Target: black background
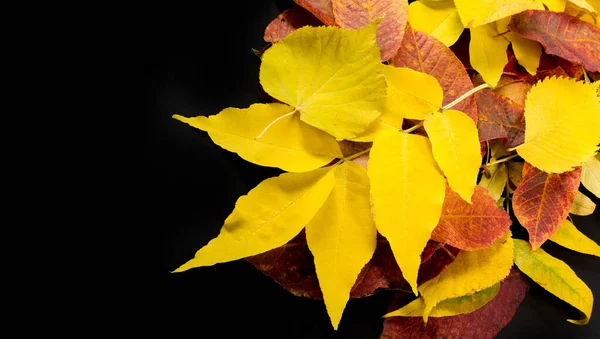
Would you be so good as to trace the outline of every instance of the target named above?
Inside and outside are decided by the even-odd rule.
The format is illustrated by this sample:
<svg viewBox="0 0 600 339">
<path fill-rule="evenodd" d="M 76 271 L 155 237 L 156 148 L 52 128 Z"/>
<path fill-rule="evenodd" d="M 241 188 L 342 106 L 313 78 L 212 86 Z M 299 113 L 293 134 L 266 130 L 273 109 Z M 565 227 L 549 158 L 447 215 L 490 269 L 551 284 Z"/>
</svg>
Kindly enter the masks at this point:
<svg viewBox="0 0 600 339">
<path fill-rule="evenodd" d="M 266 25 L 292 1 L 212 1 L 209 9 L 197 9 L 197 4 L 189 7 L 155 8 L 155 14 L 146 30 L 150 47 L 144 58 L 148 61 L 144 82 L 145 96 L 144 109 L 144 157 L 146 214 L 150 219 L 148 232 L 152 234 L 152 269 L 158 288 L 149 295 L 156 321 L 170 330 L 173 336 L 203 338 L 229 338 L 248 337 L 271 338 L 377 338 L 382 328 L 381 315 L 385 313 L 392 292 L 384 292 L 368 298 L 349 301 L 337 334 L 332 330 L 323 302 L 294 297 L 244 260 L 195 269 L 179 274 L 168 273 L 191 258 L 197 250 L 218 234 L 221 225 L 234 206 L 236 200 L 264 179 L 279 174 L 280 170 L 260 167 L 247 162 L 215 145 L 207 135 L 171 118 L 175 113 L 187 116 L 216 114 L 225 107 L 245 107 L 259 101 L 258 58 L 251 52 L 251 48 L 259 49 L 265 45 L 262 36 Z M 499 334 L 497 338 L 526 338 L 549 337 L 600 338 L 600 316 L 596 315 L 588 326 L 578 326 L 567 323 L 566 318 L 579 318 L 579 312 L 534 284 L 511 323 Z M 600 259 L 568 251 L 550 243 L 543 246 L 547 251 L 567 262 L 600 298 Z M 593 215 L 574 219 L 578 228 L 600 243 L 600 212 Z M 600 313 L 599 301 L 595 301 L 594 309 Z"/>
</svg>

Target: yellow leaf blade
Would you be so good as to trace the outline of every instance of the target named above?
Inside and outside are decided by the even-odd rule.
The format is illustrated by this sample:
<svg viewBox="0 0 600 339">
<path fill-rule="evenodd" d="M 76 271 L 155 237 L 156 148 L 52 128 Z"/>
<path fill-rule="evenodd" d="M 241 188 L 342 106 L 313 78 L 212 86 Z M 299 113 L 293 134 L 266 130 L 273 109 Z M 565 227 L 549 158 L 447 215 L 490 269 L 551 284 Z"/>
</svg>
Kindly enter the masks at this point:
<svg viewBox="0 0 600 339">
<path fill-rule="evenodd" d="M 282 118 L 281 117 L 293 111 L 292 107 L 281 104 L 253 104 L 248 109 L 227 108 L 216 115 L 207 117 L 201 116 L 190 118 L 175 115 L 174 118 L 191 126 L 207 132 L 215 144 L 240 155 L 243 159 L 262 166 L 278 167 L 289 172 L 300 172 L 309 171 L 324 166 L 337 157 L 342 156 L 338 143 L 333 137 L 301 121 L 297 113 Z M 282 119 L 273 124 L 261 137 L 257 138 L 268 125 L 278 118 Z"/>
<path fill-rule="evenodd" d="M 412 28 L 434 37 L 447 46 L 453 45 L 458 39 L 464 29 L 464 26 L 460 19 L 458 12 L 453 1 L 427 2 L 414 1 L 409 6 L 409 16 L 408 20 Z"/>
<path fill-rule="evenodd" d="M 585 0 L 569 0 L 569 2 L 570 2 L 581 8 L 586 10 L 591 13 L 596 13 L 596 9 Z"/>
<path fill-rule="evenodd" d="M 577 192 L 570 210 L 569 213 L 576 215 L 583 216 L 592 215 L 597 205 L 590 199 L 586 196 L 580 192 Z"/>
<path fill-rule="evenodd" d="M 481 250 L 471 251 L 462 251 L 457 255 L 456 260 L 447 267 L 441 274 L 418 287 L 425 302 L 426 306 L 423 316 L 424 316 L 425 323 L 430 313 L 438 303 L 444 300 L 469 295 L 488 288 L 496 284 L 501 281 L 509 275 L 513 262 L 513 241 L 509 230 L 506 235 L 497 241 L 489 248 Z"/>
<path fill-rule="evenodd" d="M 489 178 L 484 175 L 482 175 L 481 179 L 478 185 L 487 189 L 491 197 L 496 201 L 497 201 L 501 198 L 507 183 L 508 179 L 508 170 L 506 164 L 502 163 L 494 165 L 487 166 L 491 173 L 491 175 Z M 495 161 L 497 159 L 492 158 L 491 161 Z"/>
<path fill-rule="evenodd" d="M 592 313 L 593 303 L 593 296 L 592 292 L 589 288 L 576 274 L 567 264 L 560 260 L 551 256 L 540 248 L 532 252 L 529 242 L 522 240 L 514 239 L 514 260 L 519 269 L 542 287 L 562 300 L 574 306 L 585 314 L 585 318 L 581 320 L 567 320 L 575 324 L 584 325 L 588 323 Z"/>
<path fill-rule="evenodd" d="M 543 10 L 544 8 L 542 4 L 539 0 L 480 0 L 476 1 L 468 0 L 455 0 L 455 4 L 459 13 L 461 20 L 465 26 L 470 28 L 479 26 L 496 21 L 514 14 L 516 14 L 529 9 L 536 9 Z"/>
<path fill-rule="evenodd" d="M 495 24 L 487 24 L 485 25 L 470 29 L 471 37 L 469 48 L 470 59 L 472 67 L 481 75 L 485 82 L 494 87 L 498 84 L 504 68 L 509 61 L 505 52 L 508 46 L 509 42 L 504 36 L 500 36 Z"/>
<path fill-rule="evenodd" d="M 402 118 L 395 115 L 391 115 L 385 110 L 381 116 L 368 126 L 366 130 L 361 133 L 357 137 L 350 140 L 358 142 L 370 142 L 374 141 L 377 135 L 385 131 L 394 131 L 398 130 L 402 128 Z"/>
<path fill-rule="evenodd" d="M 433 149 L 433 154 L 437 162 L 445 175 L 452 190 L 458 193 L 465 201 L 470 202 L 474 191 L 481 162 L 480 146 L 477 127 L 473 120 L 465 114 L 460 111 L 449 110 L 442 113 L 433 113 L 427 116 L 425 120 L 424 125 L 430 139 Z"/>
<path fill-rule="evenodd" d="M 550 11 L 559 12 L 563 12 L 565 9 L 565 5 L 566 7 L 567 0 L 542 0 L 542 3 L 546 5 Z"/>
<path fill-rule="evenodd" d="M 337 330 L 342 314 L 358 275 L 363 267 L 371 258 L 375 250 L 377 233 L 372 217 L 369 193 L 369 181 L 366 170 L 358 164 L 353 162 L 345 162 L 333 170 L 335 177 L 335 187 L 319 211 L 306 227 L 306 235 L 308 246 L 313 255 L 318 279 L 322 291 L 325 304 L 333 326 Z"/>
<path fill-rule="evenodd" d="M 273 97 L 298 109 L 304 122 L 325 131 L 339 139 L 352 139 L 360 133 L 381 114 L 385 103 L 386 87 L 385 80 L 381 70 L 380 55 L 375 39 L 377 23 L 381 20 L 377 20 L 363 28 L 355 30 L 345 30 L 335 27 L 303 27 L 293 32 L 267 50 L 263 55 L 260 70 L 260 81 L 265 91 Z"/>
<path fill-rule="evenodd" d="M 445 179 L 435 163 L 428 138 L 417 135 L 407 134 L 395 131 L 378 134 L 371 151 L 368 166 L 368 175 L 371 181 L 371 193 L 375 214 L 375 223 L 378 230 L 389 241 L 395 258 L 405 278 L 417 295 L 417 275 L 421 260 L 420 256 L 433 230 L 437 225 L 441 214 L 445 193 Z"/>
<path fill-rule="evenodd" d="M 219 235 L 198 251 L 193 259 L 176 269 L 175 273 L 193 268 L 231 261 L 258 254 L 283 245 L 297 235 L 312 218 L 323 204 L 333 188 L 335 180 L 334 175 L 328 167 L 304 173 L 284 173 L 277 177 L 266 179 L 246 195 L 239 198 L 233 211 L 226 220 Z"/>
<path fill-rule="evenodd" d="M 600 198 L 600 160 L 596 157 L 592 157 L 591 159 L 583 163 L 582 166 L 581 182 L 585 188 L 586 188 L 597 197 Z"/>
<path fill-rule="evenodd" d="M 409 119 L 414 119 L 423 120 L 428 113 L 436 111 L 440 109 L 443 101 L 443 91 L 436 78 L 428 74 L 416 71 L 410 68 L 396 67 L 389 65 L 384 65 L 383 70 L 388 86 L 386 110 L 390 112 L 389 115 L 397 116 Z"/>
<path fill-rule="evenodd" d="M 569 221 L 565 220 L 557 232 L 550 237 L 550 240 L 566 248 L 582 253 L 600 257 L 600 246 L 582 233 Z"/>
<path fill-rule="evenodd" d="M 516 147 L 518 154 L 535 167 L 545 172 L 552 173 L 561 173 L 571 170 L 594 157 L 600 143 L 600 99 L 597 95 L 593 85 L 575 81 L 575 79 L 551 77 L 539 82 L 532 87 L 527 96 L 525 104 L 525 143 Z M 569 92 L 569 97 L 563 94 Z"/>
</svg>

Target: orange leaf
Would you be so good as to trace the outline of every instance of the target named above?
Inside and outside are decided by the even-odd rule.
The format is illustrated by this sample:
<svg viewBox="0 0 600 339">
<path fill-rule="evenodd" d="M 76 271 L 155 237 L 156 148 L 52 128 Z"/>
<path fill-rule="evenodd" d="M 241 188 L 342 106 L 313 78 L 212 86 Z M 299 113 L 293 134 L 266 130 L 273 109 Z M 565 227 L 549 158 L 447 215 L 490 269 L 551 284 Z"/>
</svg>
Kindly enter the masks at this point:
<svg viewBox="0 0 600 339">
<path fill-rule="evenodd" d="M 488 193 L 486 189 L 476 185 L 472 199 L 473 203 L 469 204 L 447 186 L 445 199 L 440 220 L 437 226 L 432 233 L 432 239 L 441 242 L 446 243 L 454 247 L 465 250 L 477 250 L 486 248 L 490 246 L 497 240 L 504 236 L 511 224 L 510 216 L 505 211 L 498 208 L 495 201 Z"/>
<path fill-rule="evenodd" d="M 479 116 L 478 123 L 479 137 L 480 141 L 484 141 L 501 138 L 506 138 L 505 144 L 508 149 L 524 143 L 524 108 L 523 106 L 501 96 L 488 89 L 485 89 L 475 94 L 477 103 Z"/>
<path fill-rule="evenodd" d="M 264 39 L 265 41 L 274 43 L 285 38 L 288 34 L 301 27 L 306 26 L 319 26 L 323 24 L 312 14 L 301 7 L 295 6 L 284 11 L 277 17 L 269 23 L 264 32 Z"/>
<path fill-rule="evenodd" d="M 552 174 L 544 172 L 525 162 L 523 168 L 521 182 L 515 191 L 512 203 L 515 215 L 520 223 L 528 230 L 530 242 L 534 250 L 538 248 L 559 229 L 561 224 L 567 217 L 572 204 L 579 187 L 581 172 L 581 166 L 571 171 L 558 174 Z"/>
<path fill-rule="evenodd" d="M 337 26 L 334 19 L 331 0 L 294 0 L 294 2 L 310 12 L 322 22 L 326 25 L 331 26 Z"/>
<path fill-rule="evenodd" d="M 465 68 L 461 62 L 451 50 L 438 40 L 424 33 L 413 30 L 408 24 L 400 47 L 391 60 L 393 65 L 397 67 L 408 67 L 418 71 L 432 75 L 437 79 L 443 89 L 444 95 L 443 105 L 450 103 L 469 90 L 473 89 L 473 85 Z M 453 107 L 453 109 L 463 112 L 477 122 L 477 107 L 475 102 L 475 98 L 471 96 Z"/>
<path fill-rule="evenodd" d="M 399 47 L 407 24 L 408 16 L 408 4 L 407 0 L 332 0 L 333 11 L 336 23 L 342 28 L 351 29 L 357 29 L 365 26 L 374 20 L 381 17 L 383 18 L 377 29 L 376 39 L 381 52 L 381 60 L 386 61 L 392 57 Z"/>
<path fill-rule="evenodd" d="M 511 21 L 508 26 L 510 30 L 526 38 L 540 42 L 544 47 L 545 53 L 557 55 L 574 63 L 581 64 L 588 70 L 594 72 L 600 70 L 600 28 L 565 13 L 560 13 L 548 11 L 529 10 L 513 16 Z"/>
</svg>

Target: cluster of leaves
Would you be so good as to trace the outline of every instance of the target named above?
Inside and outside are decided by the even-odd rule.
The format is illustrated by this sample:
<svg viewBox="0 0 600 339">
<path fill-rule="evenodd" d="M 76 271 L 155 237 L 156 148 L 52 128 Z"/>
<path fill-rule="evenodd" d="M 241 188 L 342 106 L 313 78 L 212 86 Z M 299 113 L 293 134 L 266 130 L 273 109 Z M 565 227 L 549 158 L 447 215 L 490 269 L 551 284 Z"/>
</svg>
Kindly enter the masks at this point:
<svg viewBox="0 0 600 339">
<path fill-rule="evenodd" d="M 529 286 L 522 272 L 553 294 L 581 310 L 584 318 L 570 321 L 577 324 L 589 323 L 593 302 L 592 292 L 565 263 L 539 248 L 547 239 L 578 252 L 600 256 L 600 247 L 569 222 L 569 214 L 590 215 L 596 205 L 579 191 L 580 183 L 600 198 L 600 113 L 599 82 L 594 82 L 600 69 L 600 31 L 595 20 L 599 1 L 535 0 L 479 1 L 477 5 L 465 0 L 419 1 L 410 4 L 405 0 L 295 0 L 298 5 L 285 11 L 265 28 L 265 41 L 272 43 L 261 52 L 260 83 L 271 101 L 244 108 L 227 108 L 212 117 L 175 118 L 207 133 L 216 144 L 255 164 L 281 168 L 288 173 L 264 181 L 239 200 L 218 235 L 177 271 L 245 258 L 296 295 L 323 299 L 335 330 L 350 297 L 365 297 L 385 288 L 412 292 L 417 298 L 403 306 L 395 300 L 386 316 L 383 338 L 395 338 L 413 334 L 447 336 L 464 331 L 465 324 L 478 320 L 469 330 L 478 337 L 491 337 L 510 321 Z M 509 207 L 529 235 L 528 239 L 512 238 Z"/>
</svg>

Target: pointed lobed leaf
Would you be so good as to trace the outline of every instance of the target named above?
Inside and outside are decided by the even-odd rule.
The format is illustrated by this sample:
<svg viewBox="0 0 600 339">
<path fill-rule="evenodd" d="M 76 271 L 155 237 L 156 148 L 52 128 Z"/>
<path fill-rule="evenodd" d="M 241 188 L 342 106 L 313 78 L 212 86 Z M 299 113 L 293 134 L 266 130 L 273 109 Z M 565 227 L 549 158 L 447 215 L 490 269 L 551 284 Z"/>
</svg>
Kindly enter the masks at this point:
<svg viewBox="0 0 600 339">
<path fill-rule="evenodd" d="M 572 62 L 583 65 L 587 70 L 594 72 L 600 70 L 600 58 L 597 57 L 600 53 L 600 28 L 565 13 L 559 13 L 548 11 L 529 10 L 514 16 L 508 26 L 510 30 L 526 38 L 540 42 L 544 47 L 545 52 L 549 54 L 557 55 Z"/>
<path fill-rule="evenodd" d="M 435 159 L 446 177 L 451 188 L 456 192 L 466 201 L 470 203 L 476 183 L 479 170 L 481 163 L 481 157 L 479 139 L 476 125 L 467 115 L 459 111 L 452 110 L 448 110 L 441 113 L 433 113 L 428 115 L 424 121 L 424 125 L 431 142 Z"/>
<path fill-rule="evenodd" d="M 597 157 L 593 157 L 587 161 L 582 164 L 581 183 L 586 188 L 597 197 L 600 198 L 600 159 Z"/>
<path fill-rule="evenodd" d="M 426 305 L 423 317 L 426 323 L 428 316 L 431 311 L 440 301 L 472 294 L 490 287 L 503 280 L 509 275 L 513 262 L 513 243 L 510 230 L 503 237 L 486 249 L 471 251 L 461 251 L 454 262 L 447 267 L 445 271 L 438 276 L 428 281 L 418 288 L 421 293 Z"/>
<path fill-rule="evenodd" d="M 313 253 L 317 276 L 322 291 L 325 304 L 334 329 L 337 330 L 343 311 L 350 296 L 350 292 L 361 270 L 372 257 L 376 247 L 377 231 L 371 215 L 371 207 L 369 195 L 369 180 L 366 170 L 358 164 L 351 162 L 345 162 L 333 169 L 335 177 L 335 187 L 319 211 L 306 226 L 306 238 L 309 249 Z"/>
<path fill-rule="evenodd" d="M 371 196 L 374 207 L 375 221 L 378 231 L 389 240 L 396 261 L 416 295 L 417 279 L 421 254 L 439 220 L 444 199 L 445 181 L 443 176 L 436 164 L 431 151 L 431 145 L 426 137 L 393 131 L 381 133 L 376 139 L 370 153 L 370 159 L 368 165 L 368 174 L 371 181 Z"/>
<path fill-rule="evenodd" d="M 416 31 L 407 25 L 406 31 L 400 47 L 394 56 L 391 61 L 394 66 L 399 67 L 407 67 L 417 71 L 429 74 L 437 79 L 444 92 L 444 96 L 443 105 L 447 105 L 474 87 L 462 63 L 451 50 L 438 40 L 422 32 Z M 477 122 L 477 109 L 474 97 L 470 96 L 452 108 L 463 112 Z"/>
<path fill-rule="evenodd" d="M 216 115 L 207 117 L 201 116 L 190 118 L 174 115 L 174 118 L 194 127 L 207 132 L 211 139 L 218 145 L 229 151 L 234 152 L 244 159 L 262 166 L 278 167 L 288 172 L 300 172 L 309 171 L 324 166 L 341 155 L 338 144 L 332 136 L 301 121 L 297 113 L 283 118 L 283 116 L 295 110 L 288 105 L 274 104 L 253 104 L 248 109 L 227 108 Z M 261 137 L 261 133 L 270 124 L 278 118 L 282 119 L 274 123 Z"/>
<path fill-rule="evenodd" d="M 320 21 L 329 26 L 335 26 L 336 24 L 334 19 L 332 5 L 331 0 L 294 0 L 294 2 L 310 12 L 320 20 Z"/>
<path fill-rule="evenodd" d="M 490 197 L 495 201 L 497 201 L 501 198 L 508 181 L 508 172 L 507 165 L 504 163 L 496 164 L 487 166 L 491 176 L 487 177 L 485 171 L 483 174 L 478 185 L 480 187 L 486 189 Z M 495 158 L 491 158 L 491 161 L 495 161 Z"/>
<path fill-rule="evenodd" d="M 537 0 L 481 0 L 474 2 L 470 0 L 455 0 L 455 3 L 464 26 L 471 28 L 481 26 L 518 13 L 530 9 L 544 9 L 543 5 Z"/>
<path fill-rule="evenodd" d="M 487 338 L 493 338 L 511 321 L 518 307 L 527 294 L 529 284 L 526 278 L 514 268 L 510 275 L 501 283 L 499 292 L 493 300 L 479 309 L 471 313 L 449 317 L 431 318 L 425 326 L 421 318 L 411 317 L 391 317 L 385 319 L 383 331 L 380 339 L 449 338 L 474 339 Z M 392 307 L 399 307 L 392 302 Z M 402 300 L 397 297 L 396 301 Z"/>
<path fill-rule="evenodd" d="M 522 181 L 514 193 L 512 205 L 516 218 L 527 230 L 529 234 L 529 241 L 534 249 L 539 248 L 551 235 L 555 233 L 566 218 L 578 190 L 581 168 L 559 174 L 546 173 L 525 162 L 522 174 Z"/>
<path fill-rule="evenodd" d="M 509 42 L 505 37 L 499 34 L 495 24 L 488 24 L 470 29 L 471 38 L 469 46 L 470 61 L 473 68 L 480 73 L 486 83 L 493 87 L 498 84 L 504 68 L 508 61 L 507 55 L 504 52 L 508 46 Z"/>
<path fill-rule="evenodd" d="M 387 105 L 386 109 L 389 113 L 383 115 L 392 115 L 402 118 L 423 120 L 428 113 L 434 112 L 440 109 L 443 101 L 443 91 L 436 78 L 428 74 L 404 67 L 396 67 L 388 65 L 384 65 L 383 70 L 388 87 L 387 98 Z"/>
<path fill-rule="evenodd" d="M 592 215 L 596 207 L 596 204 L 586 196 L 578 191 L 571 206 L 569 213 L 582 216 Z"/>
<path fill-rule="evenodd" d="M 319 26 L 323 24 L 312 14 L 301 7 L 295 6 L 284 11 L 277 17 L 270 22 L 267 26 L 264 33 L 264 40 L 268 42 L 274 43 L 286 37 L 290 33 L 303 26 Z"/>
<path fill-rule="evenodd" d="M 449 244 L 454 247 L 469 251 L 483 249 L 488 247 L 505 235 L 511 224 L 510 216 L 504 211 L 500 209 L 496 206 L 496 200 L 490 197 L 485 189 L 476 186 L 472 204 L 467 203 L 457 194 L 448 188 L 446 190 L 446 195 L 439 223 L 432 233 L 432 239 L 441 242 Z"/>
<path fill-rule="evenodd" d="M 303 27 L 289 34 L 286 38 L 275 44 L 263 54 L 260 71 L 260 81 L 267 93 L 277 99 L 294 107 L 298 110 L 303 121 L 328 133 L 339 139 L 349 139 L 355 137 L 360 133 L 381 114 L 385 102 L 386 86 L 379 57 L 379 51 L 375 43 L 376 22 L 357 30 L 345 30 L 334 27 Z"/>
<path fill-rule="evenodd" d="M 179 272 L 196 267 L 207 266 L 239 259 L 262 253 L 285 244 L 297 235 L 312 218 L 323 204 L 334 187 L 335 177 L 328 167 L 304 173 L 284 173 L 277 177 L 266 179 L 246 195 L 239 198 L 233 211 L 225 221 L 219 235 L 198 251 L 192 259 L 174 271 Z"/>
<path fill-rule="evenodd" d="M 523 143 L 525 134 L 524 107 L 488 89 L 485 89 L 475 94 L 479 115 L 478 123 L 479 141 L 485 141 L 500 138 L 506 138 L 506 147 L 511 148 Z"/>
<path fill-rule="evenodd" d="M 398 49 L 402 39 L 408 18 L 408 0 L 332 0 L 333 11 L 336 23 L 341 27 L 347 29 L 357 29 L 363 27 L 379 17 L 383 18 L 377 30 L 377 43 L 381 51 L 381 60 L 385 61 L 391 58 Z"/>
<path fill-rule="evenodd" d="M 589 288 L 576 274 L 567 264 L 560 260 L 551 256 L 542 249 L 533 250 L 527 241 L 516 239 L 514 241 L 514 257 L 515 263 L 521 271 L 542 287 L 562 300 L 574 306 L 585 314 L 584 319 L 578 320 L 567 320 L 575 324 L 584 325 L 588 323 L 591 316 L 593 304 L 593 296 L 592 292 Z"/>
<path fill-rule="evenodd" d="M 518 154 L 534 166 L 544 171 L 552 173 L 561 173 L 573 169 L 594 156 L 600 143 L 600 99 L 595 92 L 595 87 L 591 84 L 587 84 L 566 78 L 556 78 L 552 77 L 538 82 L 528 93 L 525 105 L 525 143 L 517 147 Z M 569 97 L 563 94 L 569 92 Z"/>
<path fill-rule="evenodd" d="M 453 1 L 426 2 L 414 1 L 409 6 L 409 13 L 408 20 L 413 29 L 427 34 L 437 39 L 445 45 L 450 46 L 456 42 L 465 28 L 461 21 Z"/>
<path fill-rule="evenodd" d="M 564 220 L 559 229 L 555 234 L 550 237 L 550 240 L 566 248 L 582 253 L 600 257 L 600 246 L 592 240 L 579 231 L 568 219 Z"/>
</svg>

